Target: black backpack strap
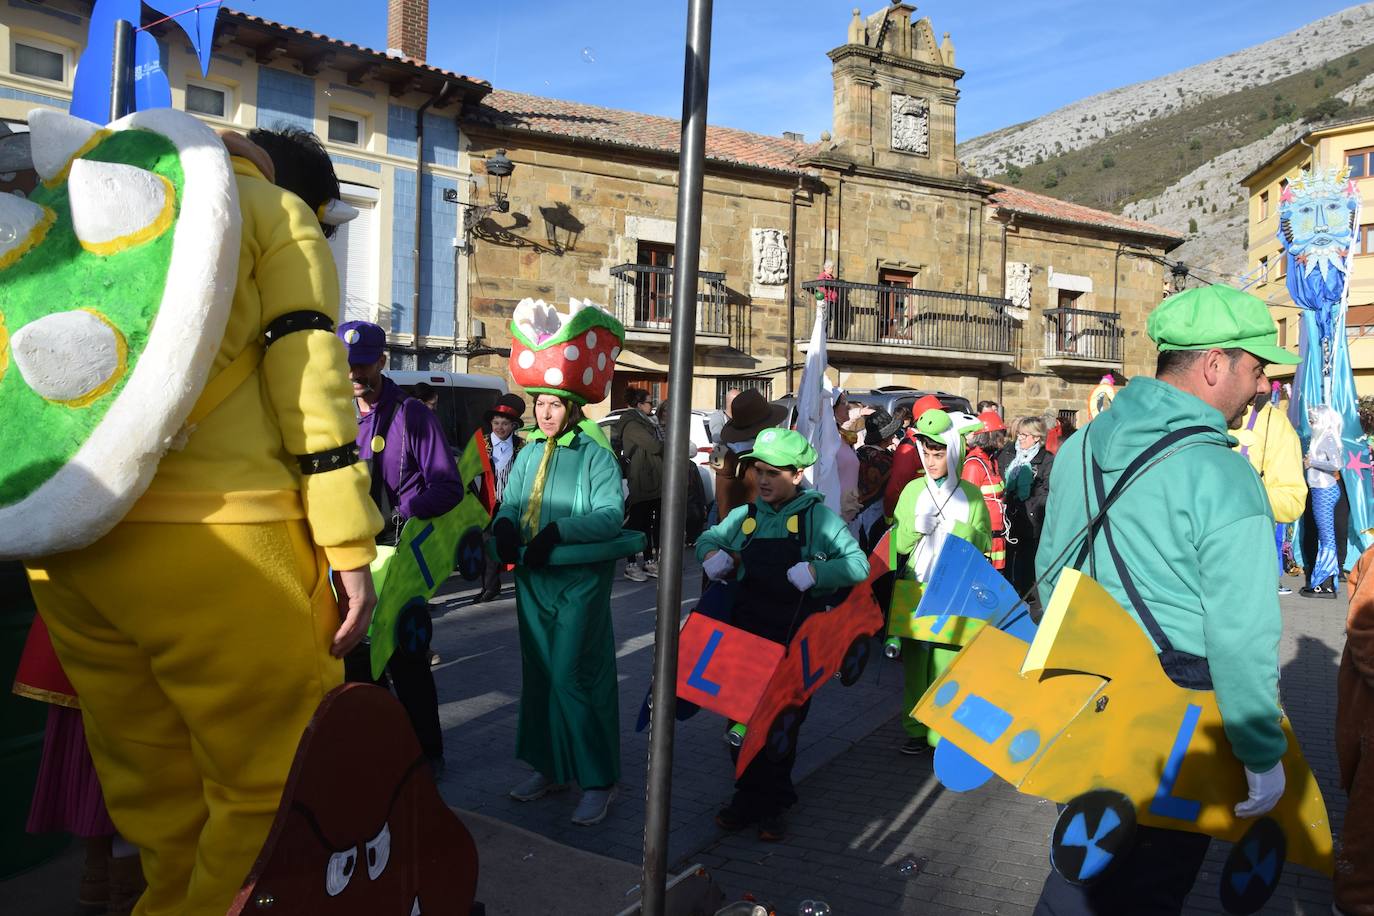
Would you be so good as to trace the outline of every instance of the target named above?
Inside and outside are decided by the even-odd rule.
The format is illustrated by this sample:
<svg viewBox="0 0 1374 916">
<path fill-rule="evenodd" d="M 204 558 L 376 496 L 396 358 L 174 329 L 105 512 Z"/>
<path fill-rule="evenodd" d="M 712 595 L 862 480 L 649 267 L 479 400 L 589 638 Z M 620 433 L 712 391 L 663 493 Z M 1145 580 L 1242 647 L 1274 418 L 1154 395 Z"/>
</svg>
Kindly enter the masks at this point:
<svg viewBox="0 0 1374 916">
<path fill-rule="evenodd" d="M 1110 523 L 1103 511 L 1100 515 L 1099 528 L 1105 536 L 1109 552 L 1122 585 L 1139 618 L 1162 653 L 1173 652 L 1173 646 L 1144 601 L 1115 545 Z M 1106 501 L 1105 476 L 1099 464 L 1094 459 L 1092 468 L 1094 485 L 1099 501 Z"/>
</svg>

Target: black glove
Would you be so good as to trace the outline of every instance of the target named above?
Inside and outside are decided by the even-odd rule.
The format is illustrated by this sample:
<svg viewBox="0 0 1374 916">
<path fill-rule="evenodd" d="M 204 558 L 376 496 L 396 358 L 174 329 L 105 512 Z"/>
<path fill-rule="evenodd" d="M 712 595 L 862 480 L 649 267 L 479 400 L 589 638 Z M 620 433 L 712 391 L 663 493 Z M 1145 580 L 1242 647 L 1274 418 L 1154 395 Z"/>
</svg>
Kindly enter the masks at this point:
<svg viewBox="0 0 1374 916">
<path fill-rule="evenodd" d="M 531 569 L 537 569 L 546 565 L 553 548 L 561 542 L 561 537 L 556 523 L 550 523 L 538 532 L 530 541 L 526 547 L 524 558 L 524 565 Z"/>
<path fill-rule="evenodd" d="M 515 564 L 519 558 L 520 536 L 516 525 L 507 518 L 501 518 L 496 521 L 492 528 L 492 534 L 496 542 L 498 556 L 502 562 L 509 564 Z"/>
</svg>

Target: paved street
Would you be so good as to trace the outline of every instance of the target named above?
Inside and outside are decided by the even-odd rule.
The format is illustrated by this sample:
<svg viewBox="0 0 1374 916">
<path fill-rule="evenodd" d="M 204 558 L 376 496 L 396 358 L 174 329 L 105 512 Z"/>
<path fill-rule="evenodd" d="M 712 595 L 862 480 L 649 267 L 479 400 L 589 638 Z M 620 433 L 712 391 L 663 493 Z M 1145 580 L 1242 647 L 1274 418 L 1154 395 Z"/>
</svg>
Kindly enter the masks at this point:
<svg viewBox="0 0 1374 916">
<path fill-rule="evenodd" d="M 825 900 L 836 914 L 1028 913 L 1048 867 L 1046 839 L 1054 820 L 1054 806 L 1018 794 L 997 780 L 965 796 L 943 790 L 932 777 L 929 759 L 899 755 L 899 668 L 878 658 L 854 688 L 829 685 L 819 693 L 804 729 L 798 769 L 801 803 L 791 812 L 789 840 L 780 844 L 761 844 L 750 831 L 727 836 L 714 826 L 711 815 L 730 794 L 730 766 L 721 738 L 722 720 L 705 712 L 678 726 L 675 755 L 671 855 L 673 863 L 703 862 L 729 893 L 751 892 L 791 916 L 804 898 Z M 622 795 L 607 821 L 592 829 L 569 823 L 574 793 L 523 805 L 503 794 L 525 771 L 512 759 L 520 675 L 512 596 L 490 605 L 467 606 L 466 597 L 447 602 L 453 609 L 436 621 L 436 646 L 445 661 L 437 672 L 450 768 L 442 788 L 449 803 L 500 818 L 565 843 L 628 861 L 641 861 L 646 739 L 632 732 L 651 668 L 654 583 L 637 584 L 619 578 L 612 598 L 620 659 L 623 772 Z M 1343 638 L 1344 601 L 1305 601 L 1295 596 L 1282 599 L 1286 622 L 1282 652 L 1284 701 L 1339 827 L 1345 800 L 1335 785 L 1336 765 L 1332 748 L 1335 675 Z M 1329 913 L 1329 881 L 1291 868 L 1266 913 Z M 1221 912 L 1214 889 L 1228 846 L 1216 842 L 1188 911 Z M 690 563 L 684 597 L 695 596 L 696 566 Z"/>
</svg>

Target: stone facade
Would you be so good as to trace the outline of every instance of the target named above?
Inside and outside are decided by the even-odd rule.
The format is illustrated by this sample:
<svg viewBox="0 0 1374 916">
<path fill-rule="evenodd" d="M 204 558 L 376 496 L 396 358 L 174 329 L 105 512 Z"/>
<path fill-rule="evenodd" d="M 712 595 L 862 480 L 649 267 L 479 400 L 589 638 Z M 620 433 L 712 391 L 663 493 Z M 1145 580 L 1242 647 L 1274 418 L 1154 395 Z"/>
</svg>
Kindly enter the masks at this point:
<svg viewBox="0 0 1374 916">
<path fill-rule="evenodd" d="M 1146 313 L 1163 297 L 1163 267 L 1136 254 L 1164 252 L 1181 241 L 1165 230 L 981 181 L 961 169 L 954 152 L 958 70 L 949 36 L 937 46 L 929 20 L 913 20 L 914 6 L 895 2 L 876 14 L 851 21 L 846 44 L 831 51 L 835 82 L 835 135 L 814 143 L 711 128 L 702 205 L 694 407 L 712 409 L 725 388 L 767 382 L 775 398 L 800 380 L 801 347 L 817 314 L 815 290 L 799 288 L 832 259 L 839 292 L 831 294 L 830 362 L 832 375 L 845 387 L 908 386 L 1002 401 L 1010 414 L 1078 410 L 1106 370 L 1128 377 L 1153 371 L 1154 350 L 1143 332 Z M 617 312 L 629 329 L 615 388 L 661 382 L 667 371 L 671 294 L 668 266 L 676 234 L 677 123 L 664 119 L 497 90 L 464 113 L 463 128 L 476 200 L 483 194 L 481 161 L 501 148 L 517 166 L 509 184 L 511 209 L 480 224 L 467 251 L 470 308 L 494 346 L 503 345 L 510 308 L 526 295 L 562 304 L 570 297 L 589 298 Z M 470 371 L 505 372 L 499 356 L 473 359 Z"/>
</svg>

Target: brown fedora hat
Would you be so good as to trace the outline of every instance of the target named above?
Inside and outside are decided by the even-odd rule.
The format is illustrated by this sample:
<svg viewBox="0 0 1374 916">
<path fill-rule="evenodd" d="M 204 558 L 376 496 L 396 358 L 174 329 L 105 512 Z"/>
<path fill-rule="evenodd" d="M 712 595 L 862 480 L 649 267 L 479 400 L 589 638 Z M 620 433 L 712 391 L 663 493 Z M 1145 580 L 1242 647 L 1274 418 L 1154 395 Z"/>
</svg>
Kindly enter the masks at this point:
<svg viewBox="0 0 1374 916">
<path fill-rule="evenodd" d="M 752 440 L 764 429 L 777 426 L 783 422 L 787 414 L 787 407 L 779 404 L 770 404 L 760 392 L 754 389 L 746 389 L 736 396 L 731 406 L 731 419 L 721 428 L 720 441 L 724 444 L 730 444 Z"/>
</svg>

